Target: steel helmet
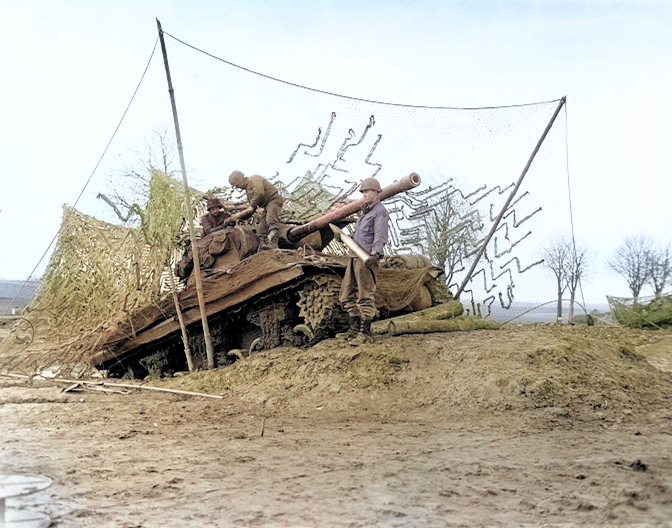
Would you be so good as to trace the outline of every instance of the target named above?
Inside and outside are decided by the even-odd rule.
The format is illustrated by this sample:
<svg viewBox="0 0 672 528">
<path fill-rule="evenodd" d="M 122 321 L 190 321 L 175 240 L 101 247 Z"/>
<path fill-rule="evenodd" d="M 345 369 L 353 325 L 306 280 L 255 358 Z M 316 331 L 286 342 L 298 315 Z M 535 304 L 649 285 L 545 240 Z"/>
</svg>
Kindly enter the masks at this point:
<svg viewBox="0 0 672 528">
<path fill-rule="evenodd" d="M 219 199 L 219 198 L 213 196 L 207 199 L 207 209 L 209 210 L 213 208 L 218 208 L 223 207 L 223 205 Z"/>
<path fill-rule="evenodd" d="M 367 190 L 374 190 L 378 192 L 382 191 L 380 184 L 376 178 L 370 177 L 372 178 L 367 178 L 363 180 L 358 191 L 363 192 Z"/>
<path fill-rule="evenodd" d="M 229 182 L 231 186 L 238 187 L 244 182 L 244 174 L 241 172 L 236 170 L 231 173 L 229 177 Z"/>
</svg>

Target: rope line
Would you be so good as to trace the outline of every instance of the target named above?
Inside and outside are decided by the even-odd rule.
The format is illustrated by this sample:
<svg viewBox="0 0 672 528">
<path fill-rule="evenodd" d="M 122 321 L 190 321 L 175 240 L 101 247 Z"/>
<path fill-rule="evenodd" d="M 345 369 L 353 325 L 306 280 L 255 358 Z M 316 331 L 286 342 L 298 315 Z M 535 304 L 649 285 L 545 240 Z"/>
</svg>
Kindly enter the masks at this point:
<svg viewBox="0 0 672 528">
<path fill-rule="evenodd" d="M 568 128 L 568 110 L 565 103 L 565 152 L 567 181 L 569 208 L 569 216 L 571 233 L 574 255 L 578 254 L 577 253 L 573 216 L 572 195 L 571 191 L 570 178 L 569 151 Z M 578 287 L 583 305 L 586 305 L 583 287 L 583 282 L 581 277 L 578 278 Z"/>
<path fill-rule="evenodd" d="M 524 107 L 541 105 L 559 102 L 562 98 L 546 101 L 512 105 L 481 107 L 456 107 L 420 105 L 415 105 L 396 103 L 392 103 L 353 97 L 317 89 L 294 83 L 263 74 L 228 61 L 190 44 L 172 35 L 164 30 L 163 33 L 178 42 L 196 51 L 235 68 L 252 74 L 261 77 L 290 86 L 322 94 L 355 101 L 407 108 L 445 110 L 483 110 Z"/>
<path fill-rule="evenodd" d="M 144 79 L 153 58 L 158 42 L 158 36 L 141 77 L 125 110 L 105 148 L 89 177 L 74 203 L 73 208 L 76 206 L 88 186 L 106 154 L 120 127 L 123 122 Z M 1 315 L 6 315 L 9 308 L 14 302 L 25 286 L 31 280 L 37 269 L 48 253 L 58 237 L 60 232 L 60 226 L 59 229 L 52 239 L 28 277 L 24 282 Z"/>
</svg>

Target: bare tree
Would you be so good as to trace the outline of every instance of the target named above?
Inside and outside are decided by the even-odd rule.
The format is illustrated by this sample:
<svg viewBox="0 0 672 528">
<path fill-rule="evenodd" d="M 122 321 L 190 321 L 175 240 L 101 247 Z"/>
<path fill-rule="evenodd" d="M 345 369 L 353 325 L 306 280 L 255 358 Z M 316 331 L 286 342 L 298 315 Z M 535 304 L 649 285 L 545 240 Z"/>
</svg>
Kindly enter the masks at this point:
<svg viewBox="0 0 672 528">
<path fill-rule="evenodd" d="M 424 225 L 423 240 L 415 242 L 429 257 L 433 264 L 445 271 L 446 284 L 452 284 L 455 273 L 463 269 L 465 261 L 476 251 L 483 225 L 479 211 L 470 206 L 456 189 L 452 189 L 443 194 L 440 200 L 433 206 L 424 219 Z"/>
<path fill-rule="evenodd" d="M 565 271 L 566 275 L 567 288 L 570 295 L 570 300 L 568 319 L 571 323 L 574 317 L 574 303 L 576 298 L 576 294 L 582 278 L 584 278 L 588 271 L 589 261 L 589 255 L 587 247 L 583 246 L 577 246 L 576 243 L 572 243 L 570 249 Z"/>
<path fill-rule="evenodd" d="M 544 265 L 548 267 L 553 273 L 556 279 L 557 295 L 557 305 L 556 316 L 559 323 L 562 319 L 562 300 L 563 294 L 568 285 L 568 263 L 570 259 L 572 251 L 572 245 L 563 239 L 558 239 L 542 249 L 542 256 L 544 260 Z"/>
<path fill-rule="evenodd" d="M 147 202 L 150 192 L 150 183 L 152 171 L 157 170 L 173 178 L 178 177 L 178 171 L 175 164 L 176 146 L 172 136 L 167 129 L 154 131 L 147 141 L 146 153 L 135 152 L 135 158 L 130 165 L 125 166 L 122 170 L 110 177 L 108 182 L 112 190 L 111 195 L 99 194 L 98 198 L 103 199 L 115 212 L 122 222 L 137 221 L 138 213 Z M 124 214 L 121 209 L 126 210 Z"/>
<path fill-rule="evenodd" d="M 643 235 L 627 237 L 623 242 L 617 251 L 613 259 L 607 262 L 607 266 L 612 270 L 621 275 L 627 282 L 633 297 L 633 303 L 637 304 L 642 288 L 650 278 L 650 264 L 652 245 L 651 240 Z"/>
<path fill-rule="evenodd" d="M 672 285 L 672 259 L 670 253 L 670 244 L 661 249 L 653 249 L 650 251 L 649 266 L 649 283 L 652 287 L 656 297 L 661 297 L 666 286 Z"/>
</svg>

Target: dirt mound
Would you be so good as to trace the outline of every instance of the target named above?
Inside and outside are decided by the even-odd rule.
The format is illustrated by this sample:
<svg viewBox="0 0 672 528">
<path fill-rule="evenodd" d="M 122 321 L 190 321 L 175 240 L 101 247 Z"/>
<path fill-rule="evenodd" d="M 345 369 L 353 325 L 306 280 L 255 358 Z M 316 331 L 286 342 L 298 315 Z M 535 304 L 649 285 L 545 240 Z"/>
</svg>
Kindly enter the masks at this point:
<svg viewBox="0 0 672 528">
<path fill-rule="evenodd" d="M 227 368 L 149 382 L 180 389 L 223 394 L 222 400 L 147 390 L 104 392 L 84 389 L 65 392 L 48 380 L 0 377 L 0 420 L 3 436 L 0 464 L 7 473 L 45 475 L 54 482 L 49 490 L 31 495 L 35 503 L 19 503 L 45 512 L 57 526 L 142 526 L 147 527 L 278 526 L 627 526 L 668 527 L 671 514 L 672 333 L 600 327 L 536 326 L 381 338 L 373 345 L 355 347 L 333 339 L 309 349 L 277 349 L 255 354 Z"/>
<path fill-rule="evenodd" d="M 494 330 L 377 338 L 374 344 L 356 346 L 334 339 L 325 341 L 309 349 L 280 348 L 253 355 L 225 368 L 156 382 L 162 386 L 229 395 L 264 406 L 269 413 L 292 411 L 301 413 L 314 408 L 349 414 L 379 412 L 382 416 L 409 412 L 477 414 L 484 411 L 503 412 L 514 410 L 551 409 L 556 416 L 615 418 L 667 406 L 672 403 L 672 375 L 669 368 L 669 358 L 672 354 L 672 334 L 619 328 L 539 325 L 525 325 Z"/>
</svg>

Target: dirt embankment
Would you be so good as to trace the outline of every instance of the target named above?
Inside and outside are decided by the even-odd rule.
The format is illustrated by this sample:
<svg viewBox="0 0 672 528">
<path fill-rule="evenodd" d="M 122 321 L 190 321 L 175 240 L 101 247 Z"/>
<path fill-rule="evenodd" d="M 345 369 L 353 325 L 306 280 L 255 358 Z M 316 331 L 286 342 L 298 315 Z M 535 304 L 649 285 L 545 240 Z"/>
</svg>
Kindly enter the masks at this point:
<svg viewBox="0 0 672 528">
<path fill-rule="evenodd" d="M 672 508 L 672 334 L 605 327 L 566 327 L 535 325 L 481 331 L 378 338 L 375 344 L 355 347 L 333 339 L 309 349 L 277 349 L 258 354 L 223 369 L 152 382 L 156 386 L 224 395 L 218 400 L 139 390 L 129 394 L 59 391 L 64 385 L 0 377 L 1 473 L 34 473 L 48 476 L 54 483 L 49 489 L 14 503 L 50 514 L 54 526 L 506 526 L 671 526 Z"/>
<path fill-rule="evenodd" d="M 670 402 L 670 358 L 666 353 L 670 344 L 670 335 L 611 327 L 561 327 L 550 325 L 523 325 L 496 330 L 377 338 L 373 345 L 351 346 L 337 340 L 325 341 L 310 349 L 278 349 L 255 355 L 226 368 L 157 382 L 161 386 L 229 395 L 264 406 L 268 413 L 291 411 L 323 405 L 331 410 L 350 413 L 360 407 L 352 404 L 363 399 L 369 408 L 375 400 L 378 406 L 396 413 L 422 409 L 443 415 L 454 412 L 478 415 L 484 411 L 525 411 L 543 408 L 565 408 L 568 412 L 615 417 L 643 411 Z"/>
</svg>

